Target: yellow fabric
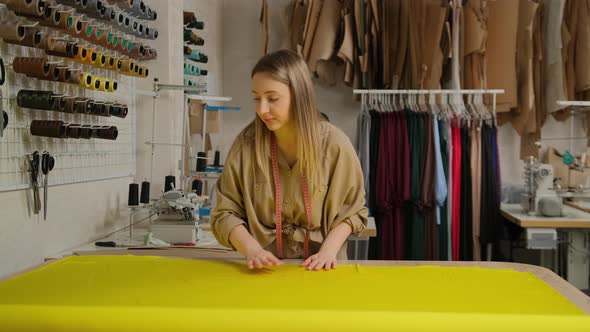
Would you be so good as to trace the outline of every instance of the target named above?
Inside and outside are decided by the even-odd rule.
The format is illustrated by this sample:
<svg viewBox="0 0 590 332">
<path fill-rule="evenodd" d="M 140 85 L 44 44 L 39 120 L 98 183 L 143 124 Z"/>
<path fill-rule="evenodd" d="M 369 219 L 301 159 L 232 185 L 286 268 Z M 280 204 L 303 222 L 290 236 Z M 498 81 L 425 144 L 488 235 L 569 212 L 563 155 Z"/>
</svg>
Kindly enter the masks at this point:
<svg viewBox="0 0 590 332">
<path fill-rule="evenodd" d="M 243 263 L 236 263 L 142 256 L 82 256 L 66 258 L 0 284 L 0 330 L 5 331 L 234 331 L 312 331 L 328 329 L 342 331 L 375 331 L 399 329 L 406 331 L 509 331 L 587 331 L 590 318 L 556 291 L 532 274 L 505 269 L 489 269 L 469 267 L 388 267 L 342 266 L 333 271 L 309 272 L 298 266 L 288 265 L 257 272 L 248 271 Z"/>
</svg>

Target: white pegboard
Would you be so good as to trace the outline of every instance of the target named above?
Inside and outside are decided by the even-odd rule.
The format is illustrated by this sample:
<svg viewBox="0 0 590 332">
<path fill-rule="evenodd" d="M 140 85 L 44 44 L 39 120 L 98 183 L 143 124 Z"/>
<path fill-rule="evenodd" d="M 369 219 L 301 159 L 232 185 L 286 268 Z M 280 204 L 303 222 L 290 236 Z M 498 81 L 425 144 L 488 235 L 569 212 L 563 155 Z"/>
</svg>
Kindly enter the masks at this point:
<svg viewBox="0 0 590 332">
<path fill-rule="evenodd" d="M 46 55 L 43 50 L 10 44 L 0 41 L 0 55 L 3 59 L 6 67 L 6 82 L 1 86 L 3 98 L 1 102 L 9 117 L 9 123 L 0 142 L 0 191 L 16 190 L 30 188 L 30 176 L 27 156 L 36 151 L 47 151 L 56 157 L 55 169 L 49 175 L 49 185 L 67 184 L 129 176 L 133 176 L 136 171 L 135 149 L 136 125 L 135 82 L 136 78 L 123 75 L 104 69 L 100 69 L 65 58 Z M 125 119 L 114 117 L 104 117 L 82 114 L 73 114 L 22 108 L 18 107 L 16 97 L 19 89 L 45 90 L 72 96 L 84 96 L 100 101 L 114 101 L 128 105 L 128 114 Z M 61 61 L 65 64 L 102 77 L 106 77 L 118 81 L 118 91 L 111 93 L 85 89 L 79 86 L 65 83 L 44 81 L 14 73 L 12 69 L 12 61 L 15 56 L 46 57 L 51 61 Z M 118 136 L 115 141 L 96 139 L 61 139 L 31 136 L 29 127 L 32 120 L 60 120 L 66 122 L 90 125 L 109 125 L 118 127 Z M 112 55 L 116 52 L 94 45 L 97 50 Z M 90 45 L 87 41 L 77 40 L 83 45 Z M 71 39 L 67 34 L 59 35 Z"/>
</svg>

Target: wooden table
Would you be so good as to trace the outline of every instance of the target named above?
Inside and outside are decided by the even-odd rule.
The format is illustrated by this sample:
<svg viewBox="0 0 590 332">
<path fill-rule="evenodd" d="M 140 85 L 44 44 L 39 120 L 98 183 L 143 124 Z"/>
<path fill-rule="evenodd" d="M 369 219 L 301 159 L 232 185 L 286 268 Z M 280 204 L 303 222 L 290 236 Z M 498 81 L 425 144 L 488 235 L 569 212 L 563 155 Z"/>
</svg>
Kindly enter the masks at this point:
<svg viewBox="0 0 590 332">
<path fill-rule="evenodd" d="M 563 248 L 558 250 L 563 254 L 556 253 L 553 266 L 554 271 L 563 271 L 562 265 L 567 266 L 567 273 L 564 274 L 569 282 L 581 289 L 588 289 L 590 286 L 589 282 L 590 274 L 590 264 L 584 252 L 590 250 L 587 238 L 588 229 L 590 229 L 590 213 L 568 205 L 563 206 L 564 215 L 560 217 L 550 217 L 535 215 L 528 215 L 519 204 L 503 204 L 501 207 L 501 214 L 507 220 L 523 228 L 537 228 L 554 229 L 564 237 L 568 242 L 567 246 L 579 248 L 578 250 L 573 250 L 569 248 Z M 541 256 L 543 262 L 543 257 L 547 258 L 545 250 Z M 562 259 L 562 254 L 568 256 L 568 259 Z"/>
<path fill-rule="evenodd" d="M 523 228 L 590 228 L 590 213 L 583 211 L 567 205 L 563 205 L 564 216 L 560 217 L 548 217 L 537 215 L 528 215 L 519 204 L 503 204 L 501 207 L 501 214 L 509 221 Z"/>
<path fill-rule="evenodd" d="M 342 261 L 341 264 L 357 264 L 363 266 L 432 266 L 455 267 L 479 267 L 485 269 L 511 269 L 517 271 L 531 273 L 543 281 L 568 301 L 590 316 L 590 299 L 577 289 L 552 272 L 546 269 L 541 267 L 522 264 L 493 262 L 456 262 L 426 261 Z M 115 250 L 104 252 L 98 252 L 96 251 L 78 254 L 99 255 L 105 254 L 112 255 L 127 255 L 131 254 L 196 259 L 234 261 L 244 261 L 234 257 L 231 252 L 223 252 L 211 250 L 187 249 L 152 249 L 150 250 Z M 443 319 L 445 325 L 440 326 L 440 331 L 466 331 L 477 329 L 473 325 L 470 329 L 457 321 L 462 320 L 466 317 L 457 316 L 449 313 L 453 318 L 444 318 L 435 315 L 433 319 Z M 524 329 L 522 325 L 517 326 L 519 331 L 534 331 L 530 327 L 527 329 L 526 320 L 531 323 L 539 319 L 551 319 L 550 317 L 534 316 L 526 317 L 526 315 L 520 318 L 521 323 L 525 322 Z M 371 317 L 372 311 L 367 311 L 361 316 L 355 317 L 350 319 L 359 320 L 369 324 L 367 320 Z M 404 319 L 420 319 L 422 313 L 408 312 Z M 364 286 L 360 285 L 351 285 L 351 291 L 362 292 Z M 88 309 L 81 307 L 72 307 L 73 312 L 81 312 Z M 350 308 L 357 308 L 358 305 L 362 306 L 362 303 L 350 303 Z M 483 312 L 481 318 L 489 320 L 493 315 L 489 316 Z M 290 260 L 286 263 L 295 264 L 300 264 L 299 260 Z M 518 312 L 507 316 L 498 316 L 508 318 L 509 316 L 518 318 Z M 29 270 L 38 269 L 50 263 L 48 262 Z M 48 317 L 35 317 L 43 321 L 47 321 Z M 304 317 L 293 317 L 286 320 L 293 321 L 293 319 L 301 319 Z M 260 325 L 260 331 L 266 331 L 265 326 Z M 479 324 L 477 319 L 471 318 L 475 324 Z M 138 314 L 129 311 L 129 315 L 133 316 Z M 431 282 L 445 282 L 442 280 L 434 280 Z M 103 320 L 104 324 L 109 324 L 109 320 Z M 574 331 L 585 331 L 583 327 Z M 257 323 L 251 322 L 247 324 L 260 324 L 260 322 Z M 440 296 L 440 294 L 432 294 L 432 296 Z M 134 310 L 132 308 L 128 308 L 123 310 Z M 79 324 L 82 318 L 77 318 Z M 276 318 L 268 317 L 271 321 Z M 227 282 L 237 281 L 232 279 Z M 191 311 L 186 311 L 187 316 Z M 194 301 L 200 301 L 196 297 Z M 557 325 L 553 323 L 553 329 Z M 293 330 L 292 327 L 285 330 Z M 191 319 L 189 315 L 185 318 Z M 320 273 L 330 273 L 328 272 L 317 272 Z M 183 310 L 179 306 L 178 310 Z M 575 319 L 575 317 L 566 319 Z M 145 319 L 150 320 L 146 316 Z M 305 324 L 309 325 L 309 321 Z"/>
</svg>

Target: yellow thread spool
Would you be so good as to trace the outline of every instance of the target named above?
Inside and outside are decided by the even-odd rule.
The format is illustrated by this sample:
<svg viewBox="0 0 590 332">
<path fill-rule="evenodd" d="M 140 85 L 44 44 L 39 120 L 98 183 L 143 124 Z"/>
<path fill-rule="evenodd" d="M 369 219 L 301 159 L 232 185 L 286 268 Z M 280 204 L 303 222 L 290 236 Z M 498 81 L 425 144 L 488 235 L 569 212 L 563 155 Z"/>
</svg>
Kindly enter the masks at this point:
<svg viewBox="0 0 590 332">
<path fill-rule="evenodd" d="M 105 63 L 103 67 L 108 69 L 112 69 L 115 63 L 115 61 L 113 57 L 106 55 L 105 56 Z"/>
<path fill-rule="evenodd" d="M 110 92 L 115 92 L 117 90 L 118 86 L 117 82 L 116 81 L 112 81 L 109 83 L 111 83 L 107 91 Z"/>
<path fill-rule="evenodd" d="M 122 73 L 131 73 L 133 76 L 133 73 L 135 69 L 135 63 L 130 59 L 123 59 L 125 60 L 121 60 L 121 68 L 118 70 Z"/>
<path fill-rule="evenodd" d="M 98 89 L 98 90 L 106 92 L 110 89 L 111 84 L 110 80 L 109 80 L 105 78 L 101 78 L 100 83 Z"/>
<path fill-rule="evenodd" d="M 105 67 L 106 63 L 106 56 L 101 52 L 97 52 L 96 55 L 96 57 L 93 63 L 94 66 L 97 67 Z"/>
<path fill-rule="evenodd" d="M 89 87 L 93 90 L 99 90 L 100 88 L 101 83 L 102 85 L 103 78 L 95 76 L 96 77 L 92 77 L 91 87 Z"/>
<path fill-rule="evenodd" d="M 90 89 L 92 86 L 92 81 L 93 77 L 89 74 L 88 73 L 84 73 L 82 76 L 82 79 L 80 85 L 86 88 Z"/>
</svg>

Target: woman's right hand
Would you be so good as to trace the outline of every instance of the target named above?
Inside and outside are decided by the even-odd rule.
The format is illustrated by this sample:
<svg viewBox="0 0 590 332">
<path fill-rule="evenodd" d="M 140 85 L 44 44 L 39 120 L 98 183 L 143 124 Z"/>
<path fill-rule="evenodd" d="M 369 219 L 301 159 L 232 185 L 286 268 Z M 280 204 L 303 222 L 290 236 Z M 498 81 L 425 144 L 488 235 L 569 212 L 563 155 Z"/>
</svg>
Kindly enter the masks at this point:
<svg viewBox="0 0 590 332">
<path fill-rule="evenodd" d="M 259 269 L 264 268 L 270 266 L 276 266 L 281 265 L 284 263 L 276 257 L 270 252 L 266 250 L 259 246 L 258 247 L 248 251 L 246 256 L 247 262 L 249 269 Z"/>
</svg>

